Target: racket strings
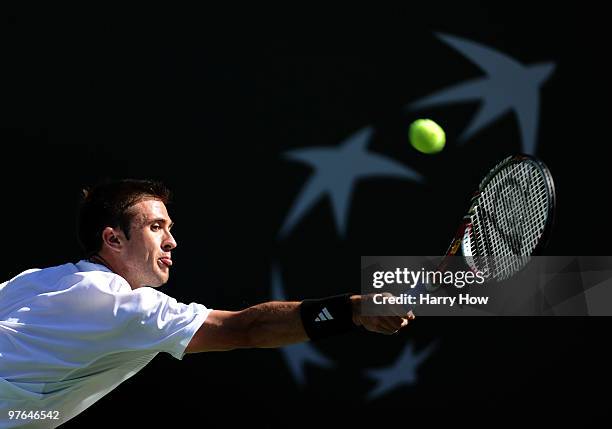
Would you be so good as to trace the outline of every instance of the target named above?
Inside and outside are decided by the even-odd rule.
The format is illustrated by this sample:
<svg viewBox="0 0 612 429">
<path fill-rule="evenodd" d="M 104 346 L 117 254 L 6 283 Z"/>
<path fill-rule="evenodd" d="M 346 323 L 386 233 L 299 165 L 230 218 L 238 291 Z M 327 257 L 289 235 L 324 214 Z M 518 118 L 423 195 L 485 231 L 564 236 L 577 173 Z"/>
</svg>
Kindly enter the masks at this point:
<svg viewBox="0 0 612 429">
<path fill-rule="evenodd" d="M 469 231 L 469 244 L 472 263 L 487 276 L 502 280 L 507 278 L 520 269 L 528 262 L 540 239 L 546 226 L 548 216 L 549 194 L 546 180 L 538 167 L 531 162 L 519 162 L 500 168 L 481 190 L 476 206 L 471 215 L 472 227 Z"/>
</svg>

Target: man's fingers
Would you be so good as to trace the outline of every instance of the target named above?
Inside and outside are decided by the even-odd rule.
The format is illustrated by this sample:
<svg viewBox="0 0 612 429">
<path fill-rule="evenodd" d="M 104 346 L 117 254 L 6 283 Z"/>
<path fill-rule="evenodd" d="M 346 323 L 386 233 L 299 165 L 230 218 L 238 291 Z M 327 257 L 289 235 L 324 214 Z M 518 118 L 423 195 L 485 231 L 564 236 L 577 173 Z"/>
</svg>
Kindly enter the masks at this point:
<svg viewBox="0 0 612 429">
<path fill-rule="evenodd" d="M 394 333 L 397 329 L 387 317 L 383 316 L 373 316 L 375 317 L 370 317 L 364 322 L 364 326 L 369 330 L 374 332 L 386 334 L 390 334 Z"/>
<path fill-rule="evenodd" d="M 373 331 L 381 333 L 386 334 L 392 333 L 394 330 L 390 323 L 382 316 L 374 318 L 372 325 L 372 329 Z"/>
<path fill-rule="evenodd" d="M 364 327 L 368 330 L 389 335 L 397 332 L 408 325 L 410 321 L 415 318 L 414 313 L 410 312 L 405 314 L 404 312 L 402 316 L 373 316 L 362 319 Z"/>
<path fill-rule="evenodd" d="M 403 320 L 401 317 L 397 316 L 384 316 L 383 315 L 382 320 L 387 328 L 389 334 L 390 333 L 394 333 L 398 331 L 402 326 Z"/>
</svg>

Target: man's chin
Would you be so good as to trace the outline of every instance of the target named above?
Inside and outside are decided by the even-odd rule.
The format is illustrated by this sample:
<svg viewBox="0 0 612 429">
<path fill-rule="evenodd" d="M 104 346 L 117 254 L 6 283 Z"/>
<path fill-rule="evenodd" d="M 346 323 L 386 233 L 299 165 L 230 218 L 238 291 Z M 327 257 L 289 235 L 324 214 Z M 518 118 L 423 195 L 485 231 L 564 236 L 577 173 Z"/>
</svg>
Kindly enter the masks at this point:
<svg viewBox="0 0 612 429">
<path fill-rule="evenodd" d="M 156 278 L 150 280 L 148 285 L 147 286 L 151 287 L 156 288 L 160 287 L 167 283 L 169 279 L 169 273 L 157 273 Z"/>
<path fill-rule="evenodd" d="M 169 278 L 169 273 L 165 273 L 165 274 L 161 276 L 160 281 L 159 287 L 160 286 L 162 286 L 168 282 Z"/>
<path fill-rule="evenodd" d="M 164 285 L 168 282 L 169 276 L 164 276 L 166 277 L 160 278 L 158 279 L 155 285 L 151 286 L 155 288 L 156 288 L 160 287 Z"/>
<path fill-rule="evenodd" d="M 170 273 L 170 268 L 167 266 L 163 265 L 162 267 L 155 267 L 154 273 L 156 277 L 155 287 L 159 287 L 164 285 L 164 284 L 168 282 Z"/>
</svg>

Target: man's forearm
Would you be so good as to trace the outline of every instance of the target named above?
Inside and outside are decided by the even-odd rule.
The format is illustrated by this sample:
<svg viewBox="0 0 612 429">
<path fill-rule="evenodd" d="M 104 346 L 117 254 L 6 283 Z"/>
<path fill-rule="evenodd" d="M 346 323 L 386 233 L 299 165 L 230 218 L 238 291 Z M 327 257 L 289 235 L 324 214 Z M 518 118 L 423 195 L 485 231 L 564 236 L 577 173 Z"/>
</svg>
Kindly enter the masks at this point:
<svg viewBox="0 0 612 429">
<path fill-rule="evenodd" d="M 391 334 L 406 326 L 414 317 L 413 313 L 384 316 L 363 316 L 360 310 L 364 298 L 360 295 L 340 295 L 331 297 L 300 302 L 282 301 L 273 301 L 260 304 L 238 311 L 212 310 L 205 321 L 192 338 L 186 349 L 186 353 L 193 353 L 211 351 L 221 351 L 252 347 L 259 348 L 273 348 L 301 342 L 311 339 L 315 340 L 348 331 L 356 326 L 362 326 L 368 331 Z M 324 320 L 324 325 L 318 324 Z"/>
<path fill-rule="evenodd" d="M 248 330 L 249 342 L 252 347 L 263 348 L 272 348 L 307 341 L 308 337 L 303 326 L 300 314 L 300 302 L 284 301 L 272 301 L 256 305 L 243 310 L 248 320 Z"/>
</svg>

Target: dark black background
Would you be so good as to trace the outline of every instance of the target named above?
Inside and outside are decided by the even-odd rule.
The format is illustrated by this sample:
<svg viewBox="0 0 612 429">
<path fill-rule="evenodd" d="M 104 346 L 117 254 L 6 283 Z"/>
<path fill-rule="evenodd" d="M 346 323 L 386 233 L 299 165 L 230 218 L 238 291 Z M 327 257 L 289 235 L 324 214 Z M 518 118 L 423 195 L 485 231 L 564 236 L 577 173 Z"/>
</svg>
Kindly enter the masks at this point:
<svg viewBox="0 0 612 429">
<path fill-rule="evenodd" d="M 606 255 L 610 238 L 606 203 L 610 178 L 607 164 L 609 83 L 603 65 L 609 53 L 602 10 L 500 5 L 396 10 L 390 19 L 355 20 L 326 17 L 324 27 L 303 24 L 301 43 L 289 37 L 294 15 L 272 39 L 254 40 L 265 25 L 253 30 L 236 26 L 202 32 L 185 18 L 65 18 L 54 21 L 45 16 L 11 15 L 3 18 L 3 58 L 0 115 L 3 177 L 1 279 L 25 270 L 79 260 L 80 254 L 74 235 L 75 210 L 80 187 L 106 177 L 160 178 L 175 191 L 171 210 L 178 244 L 172 278 L 161 290 L 184 302 L 197 301 L 213 308 L 236 309 L 270 299 L 271 264 L 281 267 L 288 299 L 358 290 L 359 255 L 422 255 L 443 253 L 480 177 L 498 160 L 521 149 L 517 123 L 512 112 L 501 117 L 462 146 L 455 142 L 479 107 L 476 101 L 406 114 L 404 105 L 444 87 L 482 75 L 479 69 L 433 36 L 438 31 L 478 41 L 525 63 L 556 62 L 556 71 L 541 89 L 541 112 L 537 155 L 548 164 L 556 180 L 558 203 L 557 223 L 547 253 L 561 255 Z M 222 422 L 231 426 L 246 419 L 261 427 L 325 423 L 337 419 L 359 426 L 369 420 L 390 426 L 423 420 L 465 424 L 481 419 L 523 418 L 530 411 L 543 420 L 572 417 L 585 421 L 608 412 L 602 390 L 609 384 L 608 318 L 493 318 L 481 319 L 421 318 L 405 334 L 390 338 L 360 332 L 316 346 L 340 365 L 334 372 L 307 366 L 307 387 L 296 386 L 278 350 L 255 350 L 189 355 L 181 362 L 164 355 L 65 426 L 82 428 L 96 422 L 158 425 L 164 418 L 177 423 Z M 286 150 L 314 146 L 333 146 L 367 124 L 376 128 L 370 148 L 417 170 L 428 178 L 424 186 L 379 177 L 358 183 L 353 196 L 346 238 L 337 234 L 328 199 L 320 201 L 285 239 L 278 239 L 278 230 L 311 170 L 282 158 Z M 361 370 L 390 364 L 409 338 L 421 349 L 437 339 L 441 348 L 419 369 L 419 382 L 369 402 L 363 399 L 371 385 Z M 407 142 L 407 126 L 418 117 L 431 117 L 443 125 L 449 138 L 446 150 L 435 157 L 418 154 Z M 335 26 L 339 38 L 325 33 Z"/>
</svg>

